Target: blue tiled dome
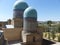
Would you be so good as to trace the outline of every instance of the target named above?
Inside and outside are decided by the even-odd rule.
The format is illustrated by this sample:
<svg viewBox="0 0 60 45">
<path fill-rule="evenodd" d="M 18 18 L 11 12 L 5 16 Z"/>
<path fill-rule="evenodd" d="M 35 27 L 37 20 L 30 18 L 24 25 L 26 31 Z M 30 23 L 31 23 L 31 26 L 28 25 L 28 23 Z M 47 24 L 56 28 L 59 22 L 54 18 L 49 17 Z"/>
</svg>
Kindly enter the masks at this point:
<svg viewBox="0 0 60 45">
<path fill-rule="evenodd" d="M 24 17 L 32 17 L 37 18 L 37 12 L 34 8 L 30 7 L 28 7 L 24 12 Z"/>
<path fill-rule="evenodd" d="M 23 10 L 21 9 L 25 10 L 28 6 L 26 2 L 22 1 L 16 1 L 14 5 L 13 4 L 13 9 L 20 9 Z"/>
</svg>

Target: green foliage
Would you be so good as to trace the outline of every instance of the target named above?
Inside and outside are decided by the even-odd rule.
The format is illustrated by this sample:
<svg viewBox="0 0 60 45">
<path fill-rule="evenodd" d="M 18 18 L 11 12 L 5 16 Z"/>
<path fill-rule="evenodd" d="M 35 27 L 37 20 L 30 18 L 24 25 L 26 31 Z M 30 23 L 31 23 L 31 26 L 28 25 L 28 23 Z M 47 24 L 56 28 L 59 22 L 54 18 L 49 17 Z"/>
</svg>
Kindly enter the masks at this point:
<svg viewBox="0 0 60 45">
<path fill-rule="evenodd" d="M 56 36 L 54 31 L 52 31 L 51 36 L 53 40 L 54 40 Z"/>
<path fill-rule="evenodd" d="M 48 32 L 48 38 L 50 41 L 50 32 Z"/>
<path fill-rule="evenodd" d="M 60 24 L 56 27 L 58 27 L 58 31 L 60 34 Z"/>
<path fill-rule="evenodd" d="M 45 37 L 47 37 L 47 33 L 45 33 Z"/>
<path fill-rule="evenodd" d="M 52 23 L 52 21 L 47 21 L 47 23 L 50 27 Z"/>
<path fill-rule="evenodd" d="M 60 34 L 58 37 L 58 42 L 60 42 Z"/>
</svg>

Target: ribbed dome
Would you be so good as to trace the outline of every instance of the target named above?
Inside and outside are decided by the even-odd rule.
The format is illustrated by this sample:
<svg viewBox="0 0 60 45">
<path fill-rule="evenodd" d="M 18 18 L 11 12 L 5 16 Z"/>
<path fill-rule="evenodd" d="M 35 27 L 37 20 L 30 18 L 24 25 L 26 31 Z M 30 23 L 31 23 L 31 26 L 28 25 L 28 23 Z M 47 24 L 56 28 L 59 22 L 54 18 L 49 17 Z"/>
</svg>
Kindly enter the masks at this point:
<svg viewBox="0 0 60 45">
<path fill-rule="evenodd" d="M 16 1 L 14 5 L 13 6 L 14 8 L 12 9 L 17 9 L 24 10 L 28 7 L 27 3 L 23 1 Z"/>
<path fill-rule="evenodd" d="M 24 17 L 32 17 L 37 18 L 37 12 L 34 8 L 30 7 L 28 7 L 24 12 Z"/>
</svg>

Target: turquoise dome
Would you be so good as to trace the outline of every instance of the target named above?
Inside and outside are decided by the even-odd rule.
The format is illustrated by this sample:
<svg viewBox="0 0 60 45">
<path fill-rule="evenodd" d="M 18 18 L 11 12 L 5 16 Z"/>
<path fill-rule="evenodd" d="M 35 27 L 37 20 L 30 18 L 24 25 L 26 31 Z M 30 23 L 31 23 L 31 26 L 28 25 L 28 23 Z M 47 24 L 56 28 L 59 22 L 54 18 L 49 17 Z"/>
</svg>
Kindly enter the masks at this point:
<svg viewBox="0 0 60 45">
<path fill-rule="evenodd" d="M 37 12 L 34 8 L 30 7 L 28 7 L 24 12 L 24 17 L 32 17 L 37 18 Z"/>
<path fill-rule="evenodd" d="M 26 2 L 22 1 L 16 1 L 14 5 L 13 6 L 14 10 L 15 9 L 25 10 L 28 6 Z"/>
</svg>

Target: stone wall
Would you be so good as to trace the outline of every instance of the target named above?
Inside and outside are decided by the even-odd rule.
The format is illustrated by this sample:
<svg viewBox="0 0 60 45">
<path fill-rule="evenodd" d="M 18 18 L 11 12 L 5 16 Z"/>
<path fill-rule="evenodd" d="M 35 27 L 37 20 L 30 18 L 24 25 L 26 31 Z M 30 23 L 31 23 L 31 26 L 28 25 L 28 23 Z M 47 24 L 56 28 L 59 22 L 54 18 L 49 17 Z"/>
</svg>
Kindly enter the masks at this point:
<svg viewBox="0 0 60 45">
<path fill-rule="evenodd" d="M 16 40 L 21 40 L 21 33 L 22 29 L 20 28 L 8 29 L 4 28 L 6 29 L 3 29 L 4 33 L 4 37 L 9 41 Z"/>
<path fill-rule="evenodd" d="M 37 32 L 33 33 L 26 33 L 22 32 L 23 39 L 22 37 L 23 41 L 23 44 L 26 45 L 42 45 L 43 33 L 42 34 L 43 30 L 42 31 L 40 27 L 37 27 Z"/>
</svg>

